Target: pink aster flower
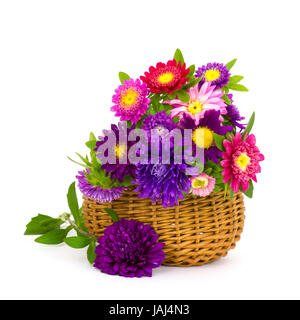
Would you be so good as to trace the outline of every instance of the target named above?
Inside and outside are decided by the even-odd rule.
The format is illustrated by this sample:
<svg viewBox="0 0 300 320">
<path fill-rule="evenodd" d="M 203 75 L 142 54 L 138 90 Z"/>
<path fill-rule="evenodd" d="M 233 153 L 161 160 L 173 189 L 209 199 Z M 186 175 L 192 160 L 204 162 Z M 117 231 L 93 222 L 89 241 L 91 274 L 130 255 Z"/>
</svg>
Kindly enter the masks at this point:
<svg viewBox="0 0 300 320">
<path fill-rule="evenodd" d="M 214 190 L 215 184 L 215 178 L 204 173 L 201 173 L 201 174 L 195 177 L 191 177 L 190 179 L 192 187 L 192 194 L 195 195 L 202 197 L 204 197 L 208 195 Z"/>
<path fill-rule="evenodd" d="M 230 184 L 231 187 L 234 192 L 238 192 L 240 184 L 244 192 L 248 191 L 249 185 L 249 180 L 251 179 L 257 182 L 256 173 L 261 173 L 261 168 L 259 162 L 264 160 L 264 157 L 256 146 L 256 137 L 252 134 L 243 138 L 238 131 L 235 136 L 231 138 L 231 141 L 225 139 L 223 143 L 226 150 L 223 154 L 224 160 L 221 161 L 221 165 L 223 166 L 223 182 L 226 183 L 231 179 Z"/>
<path fill-rule="evenodd" d="M 221 89 L 214 89 L 217 87 L 215 85 L 211 85 L 209 82 L 205 82 L 201 87 L 199 91 L 198 85 L 189 89 L 188 93 L 190 97 L 189 102 L 183 102 L 178 99 L 169 100 L 164 102 L 165 103 L 173 106 L 173 109 L 171 111 L 171 116 L 174 117 L 179 116 L 181 119 L 184 112 L 188 114 L 194 119 L 196 126 L 204 115 L 205 111 L 209 110 L 213 110 L 220 111 L 221 114 L 226 114 L 227 112 L 226 105 L 223 99 L 222 100 L 223 93 Z"/>
<path fill-rule="evenodd" d="M 141 116 L 145 114 L 148 108 L 150 100 L 147 96 L 149 92 L 146 84 L 142 84 L 139 79 L 135 80 L 131 79 L 129 80 L 125 80 L 123 85 L 120 85 L 115 91 L 116 94 L 113 96 L 112 101 L 115 105 L 111 107 L 111 110 L 116 112 L 114 116 L 119 116 L 121 121 L 131 120 L 133 124 L 140 120 Z"/>
</svg>

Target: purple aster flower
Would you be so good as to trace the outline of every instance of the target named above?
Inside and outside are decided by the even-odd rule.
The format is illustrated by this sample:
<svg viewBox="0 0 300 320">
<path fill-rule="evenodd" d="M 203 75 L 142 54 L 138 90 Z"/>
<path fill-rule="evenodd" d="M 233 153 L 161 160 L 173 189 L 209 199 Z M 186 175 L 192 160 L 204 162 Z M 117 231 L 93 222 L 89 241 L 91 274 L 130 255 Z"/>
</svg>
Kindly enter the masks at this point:
<svg viewBox="0 0 300 320">
<path fill-rule="evenodd" d="M 234 105 L 232 104 L 233 102 L 233 95 L 231 94 L 227 94 L 227 95 L 231 102 L 231 105 L 227 105 L 226 110 L 227 108 L 227 113 L 226 115 L 232 123 L 235 126 L 241 129 L 241 130 L 245 129 L 246 125 L 242 124 L 238 122 L 241 121 L 245 119 L 245 117 L 242 117 L 239 112 L 238 108 Z"/>
<path fill-rule="evenodd" d="M 199 85 L 200 86 L 205 82 L 210 82 L 212 86 L 213 85 L 216 85 L 216 89 L 222 87 L 227 84 L 229 80 L 230 74 L 226 66 L 222 64 L 216 63 L 207 63 L 209 64 L 201 66 L 196 72 L 196 77 L 198 78 L 202 76 L 203 77 L 200 82 Z"/>
<path fill-rule="evenodd" d="M 116 163 L 114 164 L 106 163 L 100 168 L 106 171 L 106 175 L 110 174 L 111 179 L 115 179 L 122 183 L 125 177 L 128 176 L 134 178 L 135 176 L 136 165 L 130 163 L 128 158 L 128 154 L 130 147 L 136 143 L 136 141 L 129 141 L 128 137 L 130 133 L 134 128 L 129 129 L 125 123 L 118 122 L 118 126 L 114 124 L 111 125 L 111 130 L 103 130 L 103 134 L 104 138 L 100 137 L 98 138 L 102 140 L 96 142 L 96 150 L 103 145 L 107 141 L 109 136 L 114 133 L 116 140 Z M 120 137 L 124 137 L 127 136 L 127 146 L 121 144 Z M 123 157 L 127 157 L 126 163 L 120 163 L 120 161 Z M 108 154 L 108 150 L 104 154 L 106 157 Z M 125 153 L 127 148 L 127 154 Z"/>
<path fill-rule="evenodd" d="M 152 269 L 160 266 L 165 258 L 165 255 L 162 249 L 166 244 L 157 242 L 159 237 L 150 225 L 141 223 L 142 222 L 131 220 L 122 220 L 116 222 L 106 228 L 104 235 L 97 240 L 99 244 L 96 248 L 95 252 L 97 256 L 94 262 L 94 266 L 103 272 L 112 275 L 118 275 L 126 277 L 135 277 L 152 276 Z"/>
<path fill-rule="evenodd" d="M 170 136 L 170 133 L 174 134 L 175 133 L 174 129 L 179 129 L 177 124 L 174 123 L 171 116 L 167 115 L 165 111 L 161 111 L 153 115 L 149 115 L 143 119 L 143 126 L 140 128 L 147 132 L 150 145 L 148 143 L 142 148 L 141 153 L 147 156 L 147 151 L 149 150 L 148 156 L 150 156 L 151 152 L 150 144 L 153 148 L 152 150 L 162 150 L 159 152 L 165 152 L 166 154 L 173 153 L 174 143 L 174 136 Z M 164 140 L 165 141 L 169 140 L 170 144 L 164 144 Z M 159 156 L 161 162 L 161 153 Z"/>
<path fill-rule="evenodd" d="M 183 118 L 180 122 L 180 125 L 185 129 L 192 129 L 193 131 L 192 137 L 193 145 L 193 152 L 195 152 L 196 148 L 204 149 L 204 162 L 211 160 L 216 163 L 220 163 L 217 157 L 222 157 L 222 151 L 215 146 L 213 134 L 215 133 L 219 135 L 224 135 L 228 132 L 232 131 L 233 127 L 229 126 L 222 126 L 220 119 L 220 111 L 213 110 L 209 110 L 205 112 L 204 117 L 200 121 L 198 125 L 196 125 L 193 119 L 188 115 L 184 113 Z"/>
<path fill-rule="evenodd" d="M 123 121 L 130 120 L 134 123 L 138 122 L 142 115 L 146 114 L 150 100 L 147 96 L 149 92 L 146 84 L 142 84 L 139 79 L 135 80 L 131 79 L 129 80 L 125 80 L 123 85 L 120 85 L 115 91 L 116 94 L 112 97 L 112 101 L 114 104 L 111 108 L 111 110 L 116 112 L 114 116 L 121 116 L 120 120 Z"/>
<path fill-rule="evenodd" d="M 114 187 L 109 189 L 105 189 L 98 186 L 94 186 L 88 181 L 87 177 L 90 173 L 91 172 L 87 169 L 86 168 L 86 172 L 82 171 L 80 171 L 78 176 L 75 177 L 78 179 L 78 186 L 80 190 L 85 196 L 94 200 L 95 200 L 100 203 L 105 202 L 111 202 L 121 197 L 123 191 L 127 189 L 126 187 Z"/>
<path fill-rule="evenodd" d="M 186 170 L 189 166 L 185 164 L 139 164 L 136 171 L 137 177 L 134 183 L 140 185 L 133 191 L 139 192 L 138 198 L 152 198 L 153 203 L 161 200 L 163 207 L 172 207 L 176 204 L 179 204 L 178 199 L 184 199 L 184 192 L 188 193 L 191 186 L 191 184 L 186 174 Z"/>
<path fill-rule="evenodd" d="M 172 130 L 177 128 L 177 125 L 172 121 L 172 117 L 169 115 L 167 115 L 165 111 L 160 111 L 162 112 L 159 112 L 154 115 L 149 115 L 143 119 L 143 125 L 141 128 L 149 132 L 151 132 L 151 130 L 155 129 L 159 130 L 160 129 L 167 129 L 168 131 L 172 131 Z"/>
</svg>

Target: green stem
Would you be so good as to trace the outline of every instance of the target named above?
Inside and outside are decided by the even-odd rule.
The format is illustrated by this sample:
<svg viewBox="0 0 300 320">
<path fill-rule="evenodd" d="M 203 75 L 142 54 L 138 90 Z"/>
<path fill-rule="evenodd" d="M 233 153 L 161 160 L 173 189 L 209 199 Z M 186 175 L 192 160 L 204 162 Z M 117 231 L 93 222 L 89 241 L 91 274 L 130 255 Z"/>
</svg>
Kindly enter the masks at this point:
<svg viewBox="0 0 300 320">
<path fill-rule="evenodd" d="M 74 229 L 83 235 L 87 237 L 90 237 L 96 240 L 98 239 L 95 236 L 88 233 L 79 228 L 75 223 L 76 222 L 73 222 L 68 216 L 68 221 Z"/>
</svg>

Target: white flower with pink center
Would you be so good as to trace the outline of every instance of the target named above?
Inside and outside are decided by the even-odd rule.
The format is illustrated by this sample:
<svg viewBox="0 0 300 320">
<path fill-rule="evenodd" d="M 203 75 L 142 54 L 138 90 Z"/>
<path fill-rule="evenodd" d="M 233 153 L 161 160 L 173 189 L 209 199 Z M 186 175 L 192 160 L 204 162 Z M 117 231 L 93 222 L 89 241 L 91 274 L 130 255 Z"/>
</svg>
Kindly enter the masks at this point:
<svg viewBox="0 0 300 320">
<path fill-rule="evenodd" d="M 193 195 L 198 195 L 196 196 L 204 197 L 208 195 L 214 190 L 215 184 L 215 178 L 204 173 L 201 173 L 201 174 L 195 177 L 191 177 L 190 179 L 192 187 L 191 191 Z"/>
</svg>

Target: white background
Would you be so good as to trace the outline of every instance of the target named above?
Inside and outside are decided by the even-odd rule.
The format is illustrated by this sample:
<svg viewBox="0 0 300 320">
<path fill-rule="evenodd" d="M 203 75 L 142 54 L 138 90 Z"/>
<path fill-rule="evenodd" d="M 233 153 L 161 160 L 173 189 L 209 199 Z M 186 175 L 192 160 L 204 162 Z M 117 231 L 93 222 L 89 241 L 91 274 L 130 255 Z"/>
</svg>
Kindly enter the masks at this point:
<svg viewBox="0 0 300 320">
<path fill-rule="evenodd" d="M 299 236 L 300 220 L 299 197 L 299 73 L 299 0 L 275 1 L 175 1 L 75 1 L 55 0 L 20 1 L 0 1 L 0 96 L 1 164 L 0 299 L 249 299 L 277 299 L 300 298 L 300 255 Z M 246 76 L 243 83 L 250 89 L 249 93 L 235 93 L 235 101 L 244 116 L 249 117 L 254 109 L 257 115 L 254 130 L 258 145 L 266 158 L 262 166 L 263 173 L 259 175 L 253 200 L 246 200 L 246 219 L 244 233 L 236 248 L 227 257 L 209 265 L 184 269 L 164 267 L 155 270 L 153 278 L 131 279 L 106 275 L 91 267 L 85 257 L 85 249 L 77 250 L 64 246 L 48 247 L 35 243 L 33 237 L 22 235 L 31 217 L 40 213 L 56 216 L 67 210 L 66 191 L 79 168 L 65 158 L 77 152 L 83 153 L 87 151 L 84 145 L 91 130 L 98 134 L 116 120 L 110 110 L 112 91 L 119 85 L 118 74 L 121 70 L 136 78 L 151 65 L 172 58 L 177 46 L 181 49 L 188 64 L 200 65 L 215 61 L 225 63 L 237 57 L 238 61 L 232 72 Z"/>
</svg>

